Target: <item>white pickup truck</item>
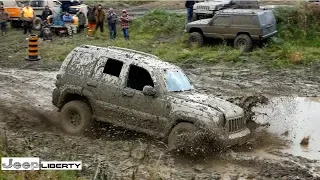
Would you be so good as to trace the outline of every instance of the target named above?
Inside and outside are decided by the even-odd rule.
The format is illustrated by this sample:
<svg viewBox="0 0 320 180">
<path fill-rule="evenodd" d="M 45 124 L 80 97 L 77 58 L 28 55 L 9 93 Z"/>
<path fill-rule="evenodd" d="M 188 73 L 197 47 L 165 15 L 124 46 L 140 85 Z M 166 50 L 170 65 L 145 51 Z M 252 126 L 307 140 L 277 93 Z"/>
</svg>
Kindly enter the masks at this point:
<svg viewBox="0 0 320 180">
<path fill-rule="evenodd" d="M 229 8 L 248 9 L 258 9 L 260 8 L 258 0 L 208 0 L 204 1 L 200 1 L 193 6 L 193 21 L 205 18 L 209 18 L 213 17 L 216 12 L 223 9 Z"/>
</svg>

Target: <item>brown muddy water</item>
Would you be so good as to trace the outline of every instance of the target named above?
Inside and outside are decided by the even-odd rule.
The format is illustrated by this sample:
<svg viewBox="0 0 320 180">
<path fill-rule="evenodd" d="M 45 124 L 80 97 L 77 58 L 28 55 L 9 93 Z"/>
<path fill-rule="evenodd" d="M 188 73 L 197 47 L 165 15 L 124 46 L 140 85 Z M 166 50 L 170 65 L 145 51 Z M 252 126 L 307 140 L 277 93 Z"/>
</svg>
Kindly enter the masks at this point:
<svg viewBox="0 0 320 180">
<path fill-rule="evenodd" d="M 268 105 L 256 108 L 255 111 L 259 113 L 256 117 L 256 121 L 261 123 L 270 122 L 270 127 L 266 130 L 273 134 L 277 137 L 288 141 L 287 146 L 283 147 L 281 151 L 287 153 L 297 156 L 301 156 L 306 158 L 320 160 L 320 97 L 279 97 L 277 98 L 273 98 Z M 308 136 L 310 137 L 308 145 L 301 145 L 300 143 L 303 138 L 307 138 Z"/>
</svg>

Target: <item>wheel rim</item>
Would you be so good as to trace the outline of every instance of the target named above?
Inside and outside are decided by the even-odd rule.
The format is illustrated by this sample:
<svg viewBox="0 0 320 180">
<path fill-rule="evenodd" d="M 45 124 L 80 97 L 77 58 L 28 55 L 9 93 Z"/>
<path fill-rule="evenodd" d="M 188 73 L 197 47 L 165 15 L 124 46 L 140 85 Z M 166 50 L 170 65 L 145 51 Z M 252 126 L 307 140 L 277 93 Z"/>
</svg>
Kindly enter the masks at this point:
<svg viewBox="0 0 320 180">
<path fill-rule="evenodd" d="M 246 40 L 244 39 L 239 39 L 237 44 L 238 44 L 239 49 L 241 50 L 245 49 L 245 48 L 247 44 Z"/>
<path fill-rule="evenodd" d="M 199 43 L 197 39 L 195 38 L 191 38 L 190 41 L 191 46 L 197 46 Z"/>
<path fill-rule="evenodd" d="M 79 127 L 81 123 L 81 116 L 78 111 L 77 111 L 74 109 L 70 109 L 67 114 L 67 120 L 68 122 L 67 123 L 71 126 L 69 127 L 73 127 L 75 129 Z"/>
</svg>

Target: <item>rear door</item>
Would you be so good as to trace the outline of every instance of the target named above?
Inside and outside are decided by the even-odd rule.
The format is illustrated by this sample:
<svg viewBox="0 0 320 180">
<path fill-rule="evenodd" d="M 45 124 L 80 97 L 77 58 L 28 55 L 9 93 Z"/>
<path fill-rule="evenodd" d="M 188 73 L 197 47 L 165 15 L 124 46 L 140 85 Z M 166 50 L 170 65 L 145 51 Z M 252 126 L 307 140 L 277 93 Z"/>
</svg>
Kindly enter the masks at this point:
<svg viewBox="0 0 320 180">
<path fill-rule="evenodd" d="M 97 56 L 98 60 L 94 70 L 91 78 L 87 81 L 87 85 L 85 89 L 89 91 L 83 93 L 85 94 L 91 95 L 93 100 L 92 103 L 94 107 L 94 115 L 101 121 L 105 121 L 120 125 L 124 122 L 123 114 L 118 110 L 123 108 L 121 108 L 121 101 L 123 88 L 122 87 L 122 82 L 126 67 L 126 64 L 122 61 L 118 59 L 106 57 L 105 55 Z"/>
<path fill-rule="evenodd" d="M 232 38 L 235 38 L 238 33 L 248 33 L 254 39 L 260 38 L 259 37 L 260 33 L 260 29 L 258 17 L 255 15 L 243 15 L 239 14 L 241 15 L 234 15 L 232 19 L 232 24 L 230 28 L 230 34 L 232 34 Z"/>
<path fill-rule="evenodd" d="M 262 34 L 263 36 L 271 34 L 277 31 L 276 22 L 275 16 L 274 16 L 273 12 L 269 10 L 270 11 L 265 11 L 258 16 L 261 28 L 262 28 Z"/>
<path fill-rule="evenodd" d="M 228 38 L 230 34 L 229 35 L 229 30 L 231 19 L 231 15 L 216 15 L 218 16 L 214 16 L 212 21 L 208 27 L 207 29 L 208 35 L 208 37 L 217 38 L 226 39 Z"/>
</svg>

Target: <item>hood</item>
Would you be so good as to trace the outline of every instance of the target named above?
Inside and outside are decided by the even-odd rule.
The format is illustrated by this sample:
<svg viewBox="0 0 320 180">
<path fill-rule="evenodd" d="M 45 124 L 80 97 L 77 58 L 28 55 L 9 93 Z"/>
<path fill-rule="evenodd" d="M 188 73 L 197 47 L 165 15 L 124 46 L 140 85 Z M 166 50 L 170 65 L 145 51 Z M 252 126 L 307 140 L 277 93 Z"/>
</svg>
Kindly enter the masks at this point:
<svg viewBox="0 0 320 180">
<path fill-rule="evenodd" d="M 198 104 L 204 105 L 214 109 L 224 114 L 226 118 L 227 119 L 242 116 L 244 115 L 244 112 L 242 108 L 225 100 L 218 98 L 214 96 L 207 95 L 194 92 L 183 92 L 179 93 L 173 93 L 169 95 L 172 97 L 177 98 L 185 101 L 181 101 L 182 104 L 191 108 L 198 108 L 197 105 Z"/>
<path fill-rule="evenodd" d="M 202 9 L 201 8 L 207 9 L 214 10 L 216 6 L 220 6 L 230 4 L 231 2 L 231 0 L 220 0 L 218 1 L 213 1 L 203 2 L 197 3 L 194 5 L 194 9 L 200 9 L 198 8 Z"/>
<path fill-rule="evenodd" d="M 210 22 L 212 18 L 207 18 L 209 19 L 203 19 L 195 21 L 188 23 L 188 25 L 197 25 L 201 24 L 206 25 L 210 23 L 208 22 Z"/>
</svg>

